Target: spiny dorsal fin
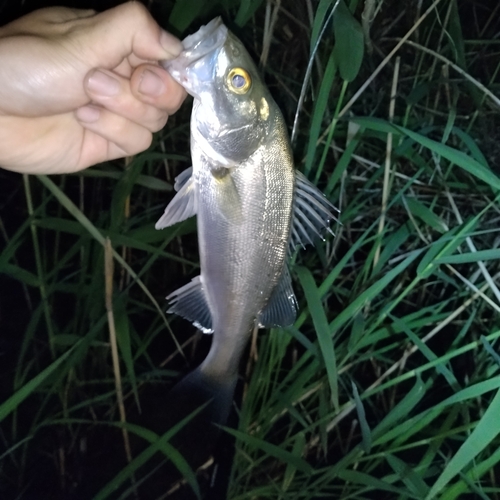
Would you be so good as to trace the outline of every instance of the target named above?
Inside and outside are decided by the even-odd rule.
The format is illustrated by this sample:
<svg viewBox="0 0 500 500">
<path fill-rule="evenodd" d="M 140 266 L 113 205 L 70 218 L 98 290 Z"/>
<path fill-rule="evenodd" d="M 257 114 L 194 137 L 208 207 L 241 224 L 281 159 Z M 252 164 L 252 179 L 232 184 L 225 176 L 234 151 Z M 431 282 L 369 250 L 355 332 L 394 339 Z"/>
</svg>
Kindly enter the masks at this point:
<svg viewBox="0 0 500 500">
<path fill-rule="evenodd" d="M 267 305 L 260 314 L 258 319 L 260 327 L 283 327 L 292 325 L 295 321 L 297 308 L 297 302 L 293 291 L 290 273 L 286 265 L 279 282 L 272 294 Z"/>
<path fill-rule="evenodd" d="M 166 312 L 178 314 L 191 322 L 204 333 L 213 333 L 211 313 L 203 290 L 203 285 L 200 276 L 196 276 L 187 284 L 170 294 L 167 298 L 170 302 L 170 307 Z"/>
<path fill-rule="evenodd" d="M 197 211 L 197 205 L 192 174 L 192 167 L 190 167 L 176 177 L 174 187 L 177 193 L 166 208 L 164 213 L 155 226 L 156 229 L 162 229 L 187 219 L 192 216 L 196 215 Z"/>
<path fill-rule="evenodd" d="M 323 239 L 324 231 L 328 231 L 333 234 L 329 227 L 330 220 L 338 220 L 336 216 L 332 212 L 340 212 L 328 200 L 321 191 L 314 186 L 303 174 L 297 171 L 296 175 L 295 194 L 290 245 L 292 251 L 299 245 L 303 247 L 308 244 L 313 244 L 318 238 Z"/>
</svg>

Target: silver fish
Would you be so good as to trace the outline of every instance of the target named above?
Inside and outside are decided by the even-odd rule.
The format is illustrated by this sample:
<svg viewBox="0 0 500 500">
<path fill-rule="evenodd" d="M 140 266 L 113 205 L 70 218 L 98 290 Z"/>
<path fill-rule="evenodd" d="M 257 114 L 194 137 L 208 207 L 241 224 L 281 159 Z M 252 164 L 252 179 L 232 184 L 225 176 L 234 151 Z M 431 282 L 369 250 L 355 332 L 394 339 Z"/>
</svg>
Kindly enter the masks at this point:
<svg viewBox="0 0 500 500">
<path fill-rule="evenodd" d="M 197 370 L 188 377 L 188 384 L 209 388 L 206 393 L 216 398 L 218 421 L 224 421 L 231 401 L 241 356 L 254 327 L 287 326 L 294 322 L 297 306 L 286 261 L 290 251 L 299 245 L 304 246 L 320 236 L 333 218 L 335 209 L 321 192 L 294 168 L 292 152 L 284 119 L 243 44 L 217 18 L 183 41 L 184 50 L 177 59 L 162 64 L 194 98 L 191 121 L 191 153 L 193 166 L 177 176 L 175 186 L 177 193 L 156 225 L 159 230 L 197 214 L 201 275 L 167 297 L 172 303 L 169 311 L 183 316 L 205 332 L 213 332 L 213 340 L 209 354 Z"/>
</svg>

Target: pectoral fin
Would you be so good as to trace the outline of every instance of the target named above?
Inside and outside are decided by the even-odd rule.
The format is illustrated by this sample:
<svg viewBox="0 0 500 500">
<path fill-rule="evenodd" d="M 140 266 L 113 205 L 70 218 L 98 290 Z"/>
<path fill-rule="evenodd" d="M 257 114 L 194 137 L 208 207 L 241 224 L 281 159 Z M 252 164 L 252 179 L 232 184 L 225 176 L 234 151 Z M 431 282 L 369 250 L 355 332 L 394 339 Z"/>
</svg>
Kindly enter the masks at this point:
<svg viewBox="0 0 500 500">
<path fill-rule="evenodd" d="M 191 180 L 192 175 L 193 171 L 193 167 L 189 167 L 180 173 L 175 179 L 174 188 L 176 192 L 180 191 L 180 190 L 187 182 Z"/>
<path fill-rule="evenodd" d="M 170 307 L 167 312 L 170 313 L 175 313 L 191 321 L 194 325 L 205 333 L 213 333 L 211 313 L 204 292 L 201 277 L 197 276 L 189 283 L 170 294 L 167 298 L 170 302 Z"/>
<path fill-rule="evenodd" d="M 311 183 L 307 179 L 302 173 L 296 171 L 296 178 L 295 195 L 292 225 L 292 234 L 290 245 L 293 251 L 299 244 L 303 247 L 308 244 L 313 244 L 318 238 L 323 239 L 323 233 L 326 230 L 333 234 L 329 227 L 330 220 L 338 220 L 336 216 L 332 212 L 339 212 L 317 188 Z"/>
<path fill-rule="evenodd" d="M 197 204 L 192 173 L 192 166 L 176 176 L 174 189 L 178 192 L 166 208 L 164 213 L 155 226 L 156 229 L 162 229 L 187 219 L 192 216 L 196 215 L 197 211 Z"/>
<path fill-rule="evenodd" d="M 263 310 L 259 316 L 259 327 L 280 327 L 290 326 L 295 321 L 297 308 L 297 302 L 293 291 L 290 273 L 287 267 L 285 266 L 283 273 L 278 284 L 274 290 L 267 305 Z"/>
</svg>

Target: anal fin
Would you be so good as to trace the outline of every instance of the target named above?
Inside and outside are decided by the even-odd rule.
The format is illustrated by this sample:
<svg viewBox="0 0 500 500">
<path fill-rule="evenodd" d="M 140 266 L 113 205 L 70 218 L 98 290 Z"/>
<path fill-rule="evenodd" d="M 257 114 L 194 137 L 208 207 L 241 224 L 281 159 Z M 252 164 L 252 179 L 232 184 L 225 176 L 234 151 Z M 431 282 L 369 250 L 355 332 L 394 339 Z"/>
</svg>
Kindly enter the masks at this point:
<svg viewBox="0 0 500 500">
<path fill-rule="evenodd" d="M 166 208 L 164 213 L 155 226 L 156 229 L 162 229 L 187 219 L 192 216 L 196 215 L 197 211 L 197 204 L 192 173 L 192 166 L 176 176 L 174 188 L 177 193 Z"/>
<path fill-rule="evenodd" d="M 258 317 L 260 327 L 283 327 L 292 325 L 295 321 L 297 308 L 297 303 L 295 295 L 293 291 L 290 273 L 286 265 L 285 266 L 282 275 L 267 304 Z"/>
<path fill-rule="evenodd" d="M 196 276 L 187 284 L 170 294 L 167 298 L 170 302 L 170 307 L 166 312 L 178 314 L 191 322 L 204 333 L 213 333 L 211 313 L 203 290 L 203 285 L 200 276 Z"/>
</svg>

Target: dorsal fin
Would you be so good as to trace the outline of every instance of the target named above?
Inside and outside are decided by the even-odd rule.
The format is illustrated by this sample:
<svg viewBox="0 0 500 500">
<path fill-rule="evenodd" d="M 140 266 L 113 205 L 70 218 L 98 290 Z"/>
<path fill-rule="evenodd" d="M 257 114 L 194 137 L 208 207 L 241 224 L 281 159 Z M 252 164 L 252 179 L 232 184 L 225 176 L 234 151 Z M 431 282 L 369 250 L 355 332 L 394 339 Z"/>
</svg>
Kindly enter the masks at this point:
<svg viewBox="0 0 500 500">
<path fill-rule="evenodd" d="M 297 171 L 296 175 L 295 192 L 290 245 L 292 251 L 299 245 L 303 247 L 308 244 L 313 244 L 318 238 L 323 239 L 324 231 L 328 231 L 333 234 L 329 227 L 330 221 L 334 220 L 339 221 L 333 212 L 339 212 L 339 210 L 331 204 L 321 191 L 314 186 L 302 173 Z"/>
</svg>

